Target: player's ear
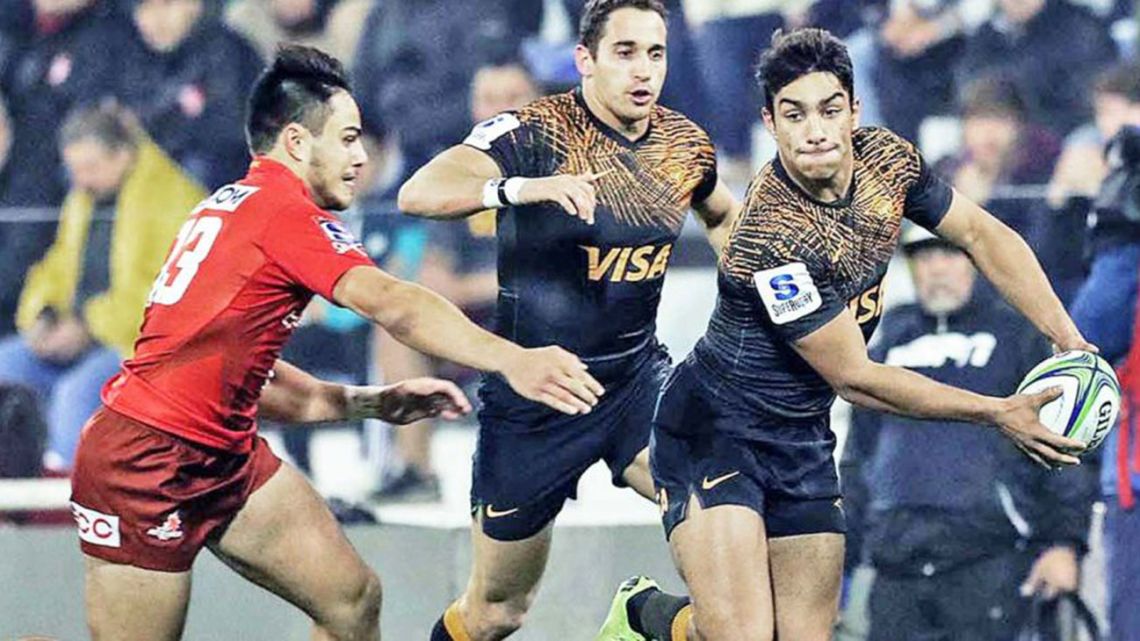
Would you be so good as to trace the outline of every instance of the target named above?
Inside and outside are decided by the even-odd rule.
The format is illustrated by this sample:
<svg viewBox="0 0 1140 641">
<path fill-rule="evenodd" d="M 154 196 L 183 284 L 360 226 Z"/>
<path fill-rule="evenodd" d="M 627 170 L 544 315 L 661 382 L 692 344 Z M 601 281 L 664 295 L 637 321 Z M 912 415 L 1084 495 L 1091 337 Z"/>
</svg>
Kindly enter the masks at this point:
<svg viewBox="0 0 1140 641">
<path fill-rule="evenodd" d="M 580 75 L 584 78 L 592 76 L 594 71 L 594 59 L 589 49 L 582 44 L 578 44 L 575 49 L 574 55 L 576 67 Z"/>
<path fill-rule="evenodd" d="M 856 97 L 852 99 L 851 103 L 853 118 L 853 129 L 860 127 L 861 107 L 861 103 L 860 98 Z"/>
<path fill-rule="evenodd" d="M 772 112 L 765 106 L 761 108 L 761 114 L 764 125 L 770 135 L 775 139 L 776 135 L 774 121 Z"/>
<path fill-rule="evenodd" d="M 311 134 L 305 127 L 298 123 L 289 123 L 282 129 L 280 141 L 284 146 L 286 153 L 295 160 L 303 162 L 307 162 L 309 157 L 311 141 Z"/>
</svg>

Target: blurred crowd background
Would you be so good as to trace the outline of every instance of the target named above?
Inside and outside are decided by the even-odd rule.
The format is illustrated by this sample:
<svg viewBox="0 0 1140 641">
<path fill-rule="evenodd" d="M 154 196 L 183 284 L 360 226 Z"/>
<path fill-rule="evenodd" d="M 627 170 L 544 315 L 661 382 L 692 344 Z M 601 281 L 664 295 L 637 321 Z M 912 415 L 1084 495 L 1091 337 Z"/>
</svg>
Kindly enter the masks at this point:
<svg viewBox="0 0 1140 641">
<path fill-rule="evenodd" d="M 480 321 L 488 319 L 496 294 L 493 213 L 456 223 L 425 222 L 400 215 L 394 196 L 403 179 L 481 120 L 578 83 L 572 57 L 582 0 L 0 0 L 0 477 L 66 476 L 82 424 L 98 404 L 99 387 L 131 350 L 147 292 L 183 216 L 207 192 L 243 176 L 249 161 L 243 129 L 246 92 L 279 41 L 301 42 L 324 48 L 348 65 L 362 110 L 371 161 L 347 219 L 380 266 L 442 292 Z M 720 174 L 738 195 L 775 149 L 759 123 L 760 96 L 751 70 L 775 28 L 820 25 L 846 40 L 854 61 L 863 125 L 885 125 L 916 143 L 942 177 L 1021 233 L 1034 246 L 1056 290 L 1108 358 L 1123 366 L 1132 344 L 1137 274 L 1140 269 L 1140 133 L 1140 68 L 1135 60 L 1138 30 L 1133 0 L 664 0 L 669 9 L 669 74 L 661 101 L 705 126 L 718 146 Z M 962 427 L 950 437 L 881 417 L 855 415 L 843 472 L 857 542 L 849 546 L 852 567 L 868 562 L 903 582 L 891 590 L 914 593 L 917 580 L 976 565 L 972 550 L 947 549 L 939 542 L 966 532 L 980 550 L 1016 548 L 1030 566 L 985 568 L 995 576 L 1028 571 L 1038 552 L 1066 545 L 1078 557 L 1087 552 L 1088 517 L 1098 501 L 1119 519 L 1130 512 L 1140 451 L 1131 425 L 1060 484 L 1031 475 L 995 482 L 1004 470 L 1032 465 L 1021 457 L 1004 458 L 1001 442 Z M 896 306 L 880 335 L 875 356 L 994 394 L 1008 394 L 1026 368 L 1049 351 L 1006 315 L 994 292 L 953 249 L 913 234 L 899 263 L 909 263 L 917 304 Z M 356 383 L 437 373 L 473 386 L 478 377 L 412 353 L 337 306 L 316 300 L 284 357 L 325 378 Z M 431 501 L 440 498 L 429 424 L 398 431 L 375 473 L 373 501 Z M 713 271 L 714 259 L 698 229 L 690 228 L 674 253 L 674 268 Z M 934 514 L 979 514 L 994 518 L 991 530 L 949 519 L 942 530 L 902 536 Z M 308 429 L 285 430 L 287 452 L 302 470 L 310 470 Z M 930 466 L 945 466 L 941 477 L 915 482 Z M 1140 527 L 1130 520 L 1128 534 L 1140 546 Z M 943 592 L 947 602 L 969 597 Z"/>
</svg>

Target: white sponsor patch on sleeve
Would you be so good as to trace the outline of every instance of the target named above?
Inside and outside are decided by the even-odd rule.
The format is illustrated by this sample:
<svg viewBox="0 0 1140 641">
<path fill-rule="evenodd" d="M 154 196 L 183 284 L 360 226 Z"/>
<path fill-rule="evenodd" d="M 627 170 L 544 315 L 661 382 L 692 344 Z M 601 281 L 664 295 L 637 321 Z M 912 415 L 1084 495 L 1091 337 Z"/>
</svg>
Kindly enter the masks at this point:
<svg viewBox="0 0 1140 641">
<path fill-rule="evenodd" d="M 71 501 L 72 513 L 77 525 L 79 538 L 90 544 L 114 548 L 119 548 L 121 544 L 119 517 L 99 512 L 82 506 Z"/>
<path fill-rule="evenodd" d="M 801 262 L 795 262 L 778 267 L 753 273 L 753 279 L 759 293 L 773 323 L 778 324 L 785 324 L 801 318 L 820 308 L 822 304 L 821 296 L 805 264 Z"/>
<path fill-rule="evenodd" d="M 520 127 L 521 123 L 515 115 L 510 113 L 503 113 L 476 125 L 463 143 L 484 151 L 490 150 L 492 143 L 502 136 Z"/>
<path fill-rule="evenodd" d="M 339 254 L 344 254 L 353 250 L 357 250 L 364 254 L 363 245 L 357 240 L 352 232 L 341 222 L 336 220 L 325 218 L 321 218 L 317 220 L 319 226 L 323 232 L 330 241 L 335 251 Z"/>
</svg>

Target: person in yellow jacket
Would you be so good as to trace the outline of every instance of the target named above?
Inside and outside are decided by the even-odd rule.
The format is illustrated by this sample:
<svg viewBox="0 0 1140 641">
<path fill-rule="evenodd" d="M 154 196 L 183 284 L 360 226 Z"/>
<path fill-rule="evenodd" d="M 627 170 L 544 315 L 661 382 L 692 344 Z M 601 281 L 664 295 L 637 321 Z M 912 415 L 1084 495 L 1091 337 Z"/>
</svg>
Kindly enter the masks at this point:
<svg viewBox="0 0 1140 641">
<path fill-rule="evenodd" d="M 24 385 L 38 391 L 49 430 L 44 466 L 51 471 L 64 472 L 70 467 L 82 425 L 99 405 L 101 385 L 118 370 L 120 360 L 131 354 L 150 288 L 187 212 L 206 196 L 204 189 L 185 173 L 138 128 L 131 114 L 116 104 L 78 109 L 65 120 L 58 137 L 72 187 L 63 204 L 56 238 L 42 260 L 29 269 L 15 320 L 20 333 L 0 341 L 0 381 Z"/>
</svg>

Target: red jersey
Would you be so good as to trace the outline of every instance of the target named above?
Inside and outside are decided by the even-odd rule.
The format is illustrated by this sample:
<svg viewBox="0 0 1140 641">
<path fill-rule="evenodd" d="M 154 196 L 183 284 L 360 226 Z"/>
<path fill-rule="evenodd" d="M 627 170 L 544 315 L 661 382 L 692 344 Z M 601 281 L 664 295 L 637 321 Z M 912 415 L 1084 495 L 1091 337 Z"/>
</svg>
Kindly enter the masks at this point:
<svg viewBox="0 0 1140 641">
<path fill-rule="evenodd" d="M 152 427 L 205 446 L 236 453 L 249 452 L 256 429 L 257 403 L 274 365 L 314 293 L 331 300 L 337 280 L 352 267 L 373 264 L 361 246 L 335 215 L 323 211 L 313 202 L 300 179 L 280 163 L 259 156 L 243 181 L 222 187 L 193 210 L 181 230 L 150 293 L 141 332 L 135 346 L 135 354 L 103 388 L 103 403 L 113 410 Z"/>
</svg>

